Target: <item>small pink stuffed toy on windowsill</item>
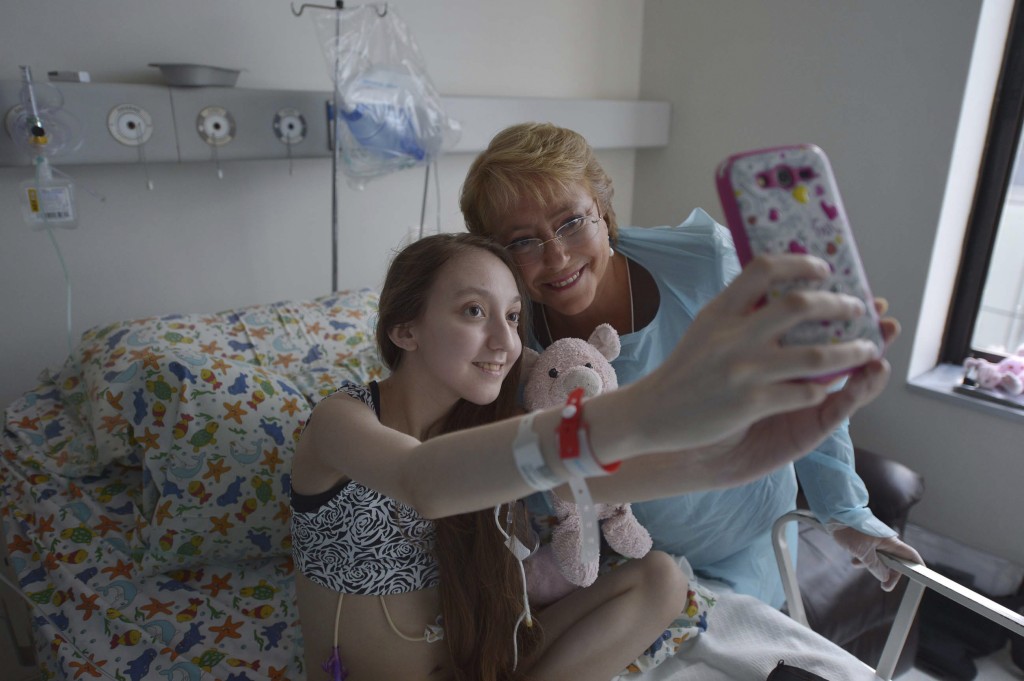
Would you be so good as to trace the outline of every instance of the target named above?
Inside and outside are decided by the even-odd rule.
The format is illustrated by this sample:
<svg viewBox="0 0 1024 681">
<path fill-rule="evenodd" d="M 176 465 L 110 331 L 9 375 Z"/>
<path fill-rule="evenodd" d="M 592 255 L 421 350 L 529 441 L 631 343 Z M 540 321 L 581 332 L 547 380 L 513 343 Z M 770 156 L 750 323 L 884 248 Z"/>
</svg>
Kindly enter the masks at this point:
<svg viewBox="0 0 1024 681">
<path fill-rule="evenodd" d="M 1024 394 L 1024 345 L 1018 347 L 1014 354 L 1006 357 L 997 363 L 990 362 L 983 358 L 970 357 L 964 360 L 963 365 L 967 373 L 967 377 L 973 377 L 978 387 L 989 390 L 998 390 L 1013 396 Z"/>
<path fill-rule="evenodd" d="M 583 388 L 587 398 L 618 387 L 616 374 L 610 362 L 618 356 L 621 348 L 618 334 L 610 324 L 600 324 L 587 340 L 569 338 L 558 340 L 539 354 L 531 349 L 524 350 L 524 404 L 529 411 L 564 405 L 568 396 L 575 388 Z M 542 547 L 526 564 L 528 589 L 532 603 L 540 607 L 555 601 L 580 586 L 588 586 L 596 580 L 598 573 L 598 560 L 585 564 L 580 563 L 581 531 L 580 518 L 575 504 L 549 492 L 548 498 L 553 507 L 558 523 L 553 529 L 551 543 Z M 636 519 L 629 504 L 596 504 L 602 533 L 610 547 L 626 558 L 641 558 L 651 549 L 652 541 L 648 532 Z"/>
</svg>

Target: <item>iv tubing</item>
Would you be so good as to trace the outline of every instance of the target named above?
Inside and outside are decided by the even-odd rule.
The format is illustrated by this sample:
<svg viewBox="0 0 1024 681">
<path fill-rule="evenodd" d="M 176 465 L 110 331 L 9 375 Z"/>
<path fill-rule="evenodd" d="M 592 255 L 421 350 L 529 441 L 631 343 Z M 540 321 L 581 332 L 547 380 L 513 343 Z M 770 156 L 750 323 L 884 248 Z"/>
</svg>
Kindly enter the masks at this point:
<svg viewBox="0 0 1024 681">
<path fill-rule="evenodd" d="M 46 210 L 41 211 L 47 233 L 56 252 L 62 269 L 66 291 L 66 338 L 69 358 L 73 355 L 72 310 L 72 287 L 69 272 L 61 250 L 46 215 Z M 46 161 L 44 157 L 38 156 L 35 165 L 35 175 L 37 192 L 42 185 L 41 178 L 42 173 L 41 168 Z"/>
</svg>

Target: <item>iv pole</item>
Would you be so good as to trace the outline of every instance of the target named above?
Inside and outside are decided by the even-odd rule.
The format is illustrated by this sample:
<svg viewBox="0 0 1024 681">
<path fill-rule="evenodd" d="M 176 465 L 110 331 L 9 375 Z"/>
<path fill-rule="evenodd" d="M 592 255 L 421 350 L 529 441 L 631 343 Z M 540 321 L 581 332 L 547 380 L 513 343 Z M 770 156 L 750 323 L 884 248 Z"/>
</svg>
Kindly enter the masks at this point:
<svg viewBox="0 0 1024 681">
<path fill-rule="evenodd" d="M 331 226 L 332 246 L 331 292 L 335 294 L 338 290 L 339 203 L 338 186 L 338 159 L 340 144 L 340 137 L 338 133 L 339 116 L 338 81 L 340 50 L 335 53 L 332 100 L 329 118 L 331 127 L 332 163 L 332 188 Z M 341 12 L 345 9 L 343 0 L 335 0 L 335 7 L 305 3 L 300 5 L 297 10 L 293 2 L 290 8 L 294 16 L 299 17 L 307 7 L 335 11 L 335 40 L 336 46 L 340 38 Z M 421 209 L 419 237 L 423 238 L 427 197 L 430 174 L 430 163 L 426 167 L 423 199 Z M 382 8 L 376 3 L 369 3 L 376 7 L 378 16 L 383 17 L 387 14 L 387 3 Z M 439 179 L 435 178 L 435 184 Z"/>
<path fill-rule="evenodd" d="M 339 243 L 338 232 L 339 212 L 338 208 L 339 200 L 337 184 L 339 142 L 338 127 L 339 116 L 338 81 L 340 50 L 336 50 L 332 82 L 333 86 L 332 102 L 329 113 L 329 120 L 331 128 L 332 163 L 331 184 L 331 241 L 332 245 L 331 288 L 331 293 L 338 292 L 338 249 Z M 335 11 L 335 41 L 336 45 L 340 38 L 341 13 L 344 9 L 344 0 L 335 0 L 335 7 L 311 4 L 302 4 L 297 10 L 293 2 L 291 9 L 293 16 L 300 17 L 307 7 Z"/>
<path fill-rule="evenodd" d="M 332 164 L 332 209 L 331 213 L 332 239 L 332 247 L 331 292 L 335 293 L 338 289 L 338 250 L 339 244 L 338 231 L 338 198 L 337 174 L 338 157 L 340 144 L 338 131 L 339 111 L 338 79 L 340 51 L 337 49 L 335 57 L 331 114 Z M 335 23 L 335 37 L 336 45 L 340 37 L 341 12 L 343 8 L 343 0 L 336 0 Z"/>
</svg>

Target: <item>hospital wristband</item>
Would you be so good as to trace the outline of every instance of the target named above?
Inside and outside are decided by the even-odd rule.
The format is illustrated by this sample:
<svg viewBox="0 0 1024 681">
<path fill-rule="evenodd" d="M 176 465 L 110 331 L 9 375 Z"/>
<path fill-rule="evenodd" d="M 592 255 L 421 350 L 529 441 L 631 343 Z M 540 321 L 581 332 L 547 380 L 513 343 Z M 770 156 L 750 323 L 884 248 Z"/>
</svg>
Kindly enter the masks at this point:
<svg viewBox="0 0 1024 681">
<path fill-rule="evenodd" d="M 545 462 L 539 444 L 539 437 L 534 431 L 532 425 L 536 413 L 532 412 L 525 415 L 520 421 L 516 438 L 513 444 L 513 450 L 516 466 L 524 481 L 532 488 L 539 491 L 546 491 L 558 486 L 563 483 L 562 479 L 556 476 Z"/>
<path fill-rule="evenodd" d="M 599 536 L 597 524 L 597 510 L 594 504 L 586 481 L 587 477 L 608 475 L 616 471 L 622 463 L 601 464 L 594 456 L 590 446 L 589 430 L 583 419 L 583 388 L 577 388 L 571 392 L 563 409 L 557 432 L 560 457 L 570 474 L 569 484 L 580 516 L 580 564 L 587 564 L 599 559 Z"/>
<path fill-rule="evenodd" d="M 583 388 L 577 388 L 570 393 L 566 405 L 562 411 L 562 418 L 557 430 L 560 458 L 572 476 L 585 477 L 605 476 L 616 472 L 621 464 L 621 460 L 608 464 L 603 464 L 597 460 L 590 446 L 589 428 L 583 419 Z"/>
</svg>

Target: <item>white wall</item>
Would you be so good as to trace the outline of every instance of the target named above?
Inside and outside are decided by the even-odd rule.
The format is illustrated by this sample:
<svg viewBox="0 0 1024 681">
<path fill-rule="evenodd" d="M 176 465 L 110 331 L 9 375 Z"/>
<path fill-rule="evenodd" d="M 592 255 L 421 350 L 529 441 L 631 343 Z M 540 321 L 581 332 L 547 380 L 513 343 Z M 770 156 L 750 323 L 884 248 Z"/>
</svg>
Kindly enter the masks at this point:
<svg viewBox="0 0 1024 681">
<path fill-rule="evenodd" d="M 224 179 L 217 181 L 213 164 L 162 164 L 149 168 L 156 190 L 148 192 L 138 166 L 64 166 L 81 187 L 105 196 L 104 203 L 79 191 L 80 228 L 56 234 L 73 280 L 73 326 L 75 335 L 94 325 L 142 315 L 211 311 L 248 304 L 319 295 L 330 291 L 330 160 L 298 160 L 290 177 L 286 160 L 223 163 Z M 160 83 L 152 62 L 202 63 L 244 69 L 237 87 L 330 91 L 331 85 L 309 13 L 295 19 L 285 0 L 185 0 L 127 3 L 114 0 L 56 0 L 40 4 L 5 2 L 0 10 L 0 79 L 19 79 L 19 65 L 29 65 L 38 78 L 53 69 L 90 71 L 95 82 Z M 525 0 L 514 3 L 461 0 L 392 0 L 416 39 L 438 90 L 444 95 L 513 96 L 633 99 L 638 95 L 643 0 Z M 33 233 L 22 223 L 15 190 L 28 168 L 0 168 L 0 401 L 2 406 L 33 384 L 40 368 L 61 364 L 66 354 L 65 293 L 59 261 L 45 233 Z M 342 184 L 340 203 L 340 287 L 378 285 L 391 250 L 405 237 L 408 225 L 419 225 L 424 171 L 410 170 L 371 183 L 360 193 Z M 447 232 L 463 228 L 456 195 L 471 158 L 465 155 L 441 159 L 442 225 Z M 601 153 L 616 183 L 619 214 L 630 217 L 634 151 L 621 150 Z M 436 214 L 431 186 L 428 224 Z"/>
<path fill-rule="evenodd" d="M 900 459 L 924 475 L 928 492 L 911 517 L 914 522 L 1024 564 L 1024 533 L 1021 529 L 1024 459 L 1020 423 L 953 406 L 909 390 L 905 379 L 945 185 L 981 0 L 801 0 L 689 2 L 646 0 L 641 97 L 673 101 L 673 131 L 669 147 L 637 154 L 634 220 L 640 224 L 675 223 L 697 204 L 723 218 L 712 180 L 715 165 L 729 153 L 792 142 L 816 142 L 830 155 L 874 292 L 887 298 L 903 325 L 903 337 L 889 352 L 894 377 L 885 395 L 853 418 L 852 435 L 858 444 Z"/>
</svg>

